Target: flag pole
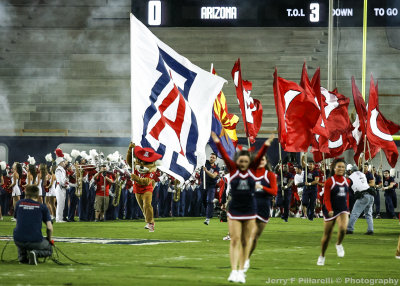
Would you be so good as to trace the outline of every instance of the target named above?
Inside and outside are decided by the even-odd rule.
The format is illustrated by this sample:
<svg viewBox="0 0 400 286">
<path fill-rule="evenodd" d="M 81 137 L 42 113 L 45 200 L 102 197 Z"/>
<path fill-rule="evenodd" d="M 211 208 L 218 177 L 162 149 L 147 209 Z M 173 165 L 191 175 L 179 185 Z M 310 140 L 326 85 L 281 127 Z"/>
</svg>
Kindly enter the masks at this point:
<svg viewBox="0 0 400 286">
<path fill-rule="evenodd" d="M 372 162 L 372 157 L 370 147 L 370 145 L 368 141 L 367 143 L 369 155 L 369 160 L 371 160 Z"/>
<path fill-rule="evenodd" d="M 308 155 L 308 146 L 305 154 L 305 183 L 308 183 L 308 173 L 307 175 L 308 171 L 307 173 L 308 169 L 308 157 L 307 159 Z"/>
<path fill-rule="evenodd" d="M 204 168 L 203 170 L 203 190 L 206 190 L 206 174 Z M 204 166 L 205 169 L 207 167 Z"/>
<path fill-rule="evenodd" d="M 364 0 L 363 19 L 363 37 L 362 56 L 362 95 L 364 100 L 365 100 L 366 80 L 366 53 L 367 33 L 367 4 L 368 0 Z"/>
<path fill-rule="evenodd" d="M 281 183 L 281 190 L 283 187 L 283 164 L 282 159 L 281 148 L 281 144 L 279 141 L 279 159 L 281 164 L 280 169 L 281 181 L 280 179 Z"/>
<path fill-rule="evenodd" d="M 363 167 L 365 163 L 365 159 L 366 145 L 367 137 L 365 133 L 364 140 L 364 147 L 363 151 L 364 149 L 363 154 L 363 160 L 362 163 L 363 161 L 362 166 Z M 358 163 L 359 165 L 359 162 Z"/>
<path fill-rule="evenodd" d="M 324 178 L 326 182 L 326 164 L 325 157 L 325 153 L 322 153 L 323 159 L 323 163 L 324 171 L 323 169 L 324 173 Z"/>
</svg>

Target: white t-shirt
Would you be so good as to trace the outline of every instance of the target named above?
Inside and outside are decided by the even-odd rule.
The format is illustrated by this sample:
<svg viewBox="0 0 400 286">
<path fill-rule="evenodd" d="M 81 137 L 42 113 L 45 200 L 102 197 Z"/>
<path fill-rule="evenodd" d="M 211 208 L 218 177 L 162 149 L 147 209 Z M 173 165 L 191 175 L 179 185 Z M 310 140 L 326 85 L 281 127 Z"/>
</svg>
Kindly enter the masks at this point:
<svg viewBox="0 0 400 286">
<path fill-rule="evenodd" d="M 304 182 L 304 172 L 303 170 L 301 174 L 297 174 L 296 172 L 294 179 L 294 184 L 297 186 L 299 186 L 297 185 Z M 303 187 L 298 187 L 298 189 L 297 187 L 298 191 L 302 191 L 303 189 Z"/>
<path fill-rule="evenodd" d="M 369 187 L 367 179 L 365 175 L 365 174 L 359 171 L 355 171 L 357 172 L 353 172 L 349 177 L 352 182 L 352 188 L 354 191 L 355 192 L 359 192 L 368 190 L 370 186 Z"/>
</svg>

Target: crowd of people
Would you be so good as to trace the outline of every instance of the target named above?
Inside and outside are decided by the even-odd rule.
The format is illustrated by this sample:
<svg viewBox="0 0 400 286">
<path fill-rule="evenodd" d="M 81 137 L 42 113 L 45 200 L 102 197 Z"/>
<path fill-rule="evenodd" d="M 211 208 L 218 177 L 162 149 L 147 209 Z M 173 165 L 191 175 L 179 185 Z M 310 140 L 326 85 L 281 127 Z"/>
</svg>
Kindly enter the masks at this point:
<svg viewBox="0 0 400 286">
<path fill-rule="evenodd" d="M 97 154 L 93 157 L 82 152 L 74 157 L 69 156 L 59 164 L 54 160 L 49 160 L 45 163 L 36 164 L 31 156 L 25 163 L 14 162 L 11 166 L 1 161 L 0 188 L 0 221 L 4 215 L 13 215 L 16 203 L 25 195 L 24 189 L 28 185 L 35 185 L 39 187 L 39 200 L 48 206 L 52 219 L 58 222 L 93 221 L 124 219 L 138 219 L 144 217 L 136 199 L 133 188 L 134 184 L 130 176 L 130 168 L 117 153 L 117 160 L 106 158 L 100 162 L 96 157 L 105 156 Z M 158 170 L 154 179 L 156 183 L 152 194 L 152 204 L 154 217 L 206 217 L 204 224 L 209 224 L 211 218 L 224 208 L 226 202 L 229 176 L 227 167 L 216 164 L 217 155 L 212 153 L 206 163 L 204 168 L 196 170 L 189 180 L 177 186 L 173 177 Z M 317 217 L 323 217 L 322 207 L 323 203 L 325 177 L 330 177 L 330 170 L 323 164 L 317 164 L 310 160 L 306 162 L 303 157 L 300 164 L 289 161 L 282 164 L 278 163 L 273 170 L 277 180 L 277 194 L 272 196 L 269 211 L 273 217 L 279 217 L 286 221 L 291 217 L 296 217 L 312 220 Z M 387 218 L 397 218 L 395 211 L 397 204 L 396 190 L 398 186 L 390 170 L 380 171 L 366 162 L 362 170 L 370 184 L 376 191 L 371 202 L 374 218 L 383 218 L 381 211 L 380 192 L 384 192 Z M 356 200 L 353 191 L 349 191 L 349 207 L 351 211 Z M 346 176 L 350 176 L 352 165 L 346 165 Z M 57 192 L 57 188 L 65 188 L 65 192 Z M 272 171 L 268 162 L 267 167 Z M 57 193 L 63 194 L 57 197 Z"/>
<path fill-rule="evenodd" d="M 336 159 L 329 165 L 317 164 L 303 155 L 299 164 L 290 156 L 272 168 L 265 154 L 274 137 L 269 138 L 255 157 L 247 150 L 240 150 L 231 159 L 222 146 L 214 133 L 213 138 L 224 162 L 224 166 L 218 166 L 216 153 L 211 154 L 204 167 L 197 169 L 188 180 L 182 183 L 156 168 L 157 154 L 152 150 L 131 145 L 125 161 L 118 152 L 106 156 L 93 150 L 88 153 L 73 150 L 69 156 L 57 148 L 55 160 L 50 153 L 46 157 L 46 163 L 36 164 L 36 160 L 29 156 L 27 162 L 15 162 L 10 166 L 0 161 L 0 214 L 17 216 L 20 206 L 31 206 L 30 198 L 38 196 L 34 201 L 47 206 L 49 220 L 56 223 L 82 221 L 96 221 L 145 218 L 148 231 L 154 232 L 154 217 L 205 216 L 204 224 L 209 225 L 212 217 L 218 213 L 222 221 L 228 221 L 229 233 L 225 239 L 231 241 L 230 249 L 232 272 L 228 279 L 232 282 L 245 282 L 245 273 L 250 266 L 250 258 L 265 227 L 271 217 L 279 217 L 287 223 L 290 216 L 312 220 L 319 217 L 324 218 L 324 231 L 318 265 L 325 265 L 325 255 L 336 221 L 339 229 L 336 247 L 339 258 L 344 256 L 343 240 L 345 235 L 353 234 L 356 221 L 363 214 L 367 222 L 367 235 L 374 234 L 373 218 L 382 218 L 380 207 L 380 192 L 384 192 L 387 219 L 398 219 L 395 210 L 397 203 L 396 189 L 398 185 L 392 174 L 393 170 L 378 170 L 368 163 L 357 165 L 345 164 L 344 159 Z M 132 162 L 134 148 L 136 163 Z"/>
</svg>

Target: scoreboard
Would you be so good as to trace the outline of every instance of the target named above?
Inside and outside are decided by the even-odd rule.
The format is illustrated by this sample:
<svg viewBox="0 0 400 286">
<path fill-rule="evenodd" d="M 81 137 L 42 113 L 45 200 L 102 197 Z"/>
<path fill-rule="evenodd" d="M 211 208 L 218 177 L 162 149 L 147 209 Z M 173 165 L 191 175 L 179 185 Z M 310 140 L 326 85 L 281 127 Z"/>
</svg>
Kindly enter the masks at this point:
<svg viewBox="0 0 400 286">
<path fill-rule="evenodd" d="M 221 26 L 254 27 L 328 27 L 329 11 L 329 0 L 323 0 L 198 0 L 132 0 L 131 11 L 138 19 L 148 26 L 183 27 Z M 368 0 L 368 26 L 400 26 L 400 0 Z M 363 0 L 334 0 L 332 12 L 335 26 L 348 27 L 361 27 L 363 22 Z"/>
</svg>

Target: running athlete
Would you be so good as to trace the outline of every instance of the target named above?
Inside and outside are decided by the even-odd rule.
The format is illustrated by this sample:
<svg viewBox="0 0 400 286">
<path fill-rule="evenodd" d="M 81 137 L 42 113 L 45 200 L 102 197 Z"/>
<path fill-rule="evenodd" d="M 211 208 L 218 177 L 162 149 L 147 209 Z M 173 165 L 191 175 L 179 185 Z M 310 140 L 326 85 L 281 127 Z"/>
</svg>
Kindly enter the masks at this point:
<svg viewBox="0 0 400 286">
<path fill-rule="evenodd" d="M 258 153 L 254 160 L 251 159 L 251 153 L 246 150 L 242 150 L 236 153 L 233 161 L 229 156 L 223 147 L 217 135 L 213 131 L 211 135 L 219 150 L 230 174 L 230 186 L 231 200 L 229 204 L 228 220 L 229 232 L 231 237 L 230 246 L 230 251 L 231 273 L 227 281 L 245 283 L 244 264 L 249 255 L 255 233 L 257 209 L 255 195 L 257 178 L 254 174 L 264 155 L 273 140 L 273 135 L 268 139 Z"/>
<path fill-rule="evenodd" d="M 272 198 L 277 195 L 277 189 L 278 191 L 276 175 L 272 172 L 267 160 L 266 156 L 264 155 L 261 161 L 259 166 L 255 172 L 254 176 L 255 175 L 257 179 L 256 184 L 256 189 L 255 194 L 257 207 L 256 224 L 256 231 L 254 239 L 250 251 L 249 256 L 245 263 L 244 268 L 246 273 L 250 266 L 250 257 L 255 249 L 259 238 L 269 220 L 272 201 Z"/>
<path fill-rule="evenodd" d="M 342 244 L 346 231 L 348 223 L 349 205 L 349 180 L 344 176 L 346 168 L 345 161 L 342 159 L 335 159 L 332 164 L 331 174 L 335 174 L 333 176 L 326 180 L 325 184 L 323 209 L 324 221 L 324 233 L 321 242 L 321 253 L 316 264 L 321 266 L 325 264 L 325 255 L 333 230 L 336 220 L 338 223 L 338 235 L 336 247 L 338 257 L 344 257 L 345 253 Z"/>
</svg>

